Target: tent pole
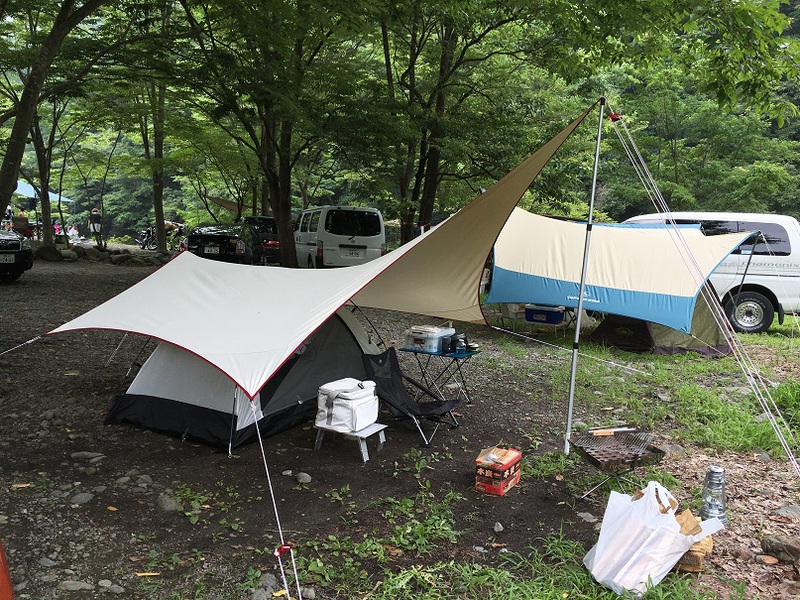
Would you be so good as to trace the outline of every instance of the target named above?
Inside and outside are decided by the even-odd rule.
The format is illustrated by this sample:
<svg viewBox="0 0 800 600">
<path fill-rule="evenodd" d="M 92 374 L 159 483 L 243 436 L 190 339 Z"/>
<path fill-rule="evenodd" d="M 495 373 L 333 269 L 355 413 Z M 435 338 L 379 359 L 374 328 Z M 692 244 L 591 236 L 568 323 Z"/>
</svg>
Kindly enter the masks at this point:
<svg viewBox="0 0 800 600">
<path fill-rule="evenodd" d="M 575 333 L 572 348 L 572 358 L 571 363 L 567 420 L 564 444 L 564 453 L 569 455 L 569 440 L 571 433 L 576 373 L 583 306 L 586 276 L 593 219 L 593 213 L 596 191 L 596 186 L 604 113 L 604 107 L 607 100 L 602 95 L 599 101 L 599 117 L 592 180 L 591 192 L 588 213 L 583 260 L 578 297 L 577 316 L 575 323 Z"/>
<path fill-rule="evenodd" d="M 237 399 L 239 387 L 237 385 L 234 389 L 233 400 L 233 404 L 231 418 L 231 426 L 229 435 L 228 454 L 229 458 L 233 457 L 232 448 L 232 442 L 234 433 L 234 429 L 237 418 L 236 410 L 237 408 Z"/>
</svg>

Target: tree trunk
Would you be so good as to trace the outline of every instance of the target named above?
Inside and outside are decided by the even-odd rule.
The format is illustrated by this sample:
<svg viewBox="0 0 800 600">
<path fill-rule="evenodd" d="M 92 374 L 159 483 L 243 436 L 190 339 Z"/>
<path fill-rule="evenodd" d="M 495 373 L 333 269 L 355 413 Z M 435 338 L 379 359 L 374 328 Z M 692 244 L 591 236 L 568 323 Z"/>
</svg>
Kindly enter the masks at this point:
<svg viewBox="0 0 800 600">
<path fill-rule="evenodd" d="M 65 38 L 81 21 L 104 4 L 108 0 L 88 0 L 72 13 L 76 0 L 64 0 L 50 32 L 43 42 L 38 55 L 32 65 L 26 80 L 0 170 L 0 205 L 5 206 L 11 203 L 13 193 L 16 188 L 16 184 L 29 133 L 38 104 L 38 99 L 48 71 L 58 53 Z"/>
<path fill-rule="evenodd" d="M 421 227 L 429 228 L 431 224 L 435 202 L 440 176 L 441 150 L 440 142 L 443 134 L 441 121 L 446 112 L 446 95 L 444 85 L 448 78 L 453 65 L 453 61 L 457 37 L 455 30 L 451 27 L 445 27 L 441 39 L 441 49 L 438 80 L 434 94 L 434 115 L 430 128 L 430 134 L 428 139 L 429 149 L 425 158 L 424 175 L 424 184 L 420 200 L 418 223 Z"/>
<path fill-rule="evenodd" d="M 161 83 L 152 87 L 151 92 L 153 96 L 152 100 L 153 112 L 153 156 L 154 160 L 152 173 L 153 195 L 153 202 L 158 250 L 163 253 L 167 253 L 167 244 L 163 203 L 164 181 L 164 171 L 163 167 L 165 132 L 165 106 L 166 84 Z"/>
</svg>

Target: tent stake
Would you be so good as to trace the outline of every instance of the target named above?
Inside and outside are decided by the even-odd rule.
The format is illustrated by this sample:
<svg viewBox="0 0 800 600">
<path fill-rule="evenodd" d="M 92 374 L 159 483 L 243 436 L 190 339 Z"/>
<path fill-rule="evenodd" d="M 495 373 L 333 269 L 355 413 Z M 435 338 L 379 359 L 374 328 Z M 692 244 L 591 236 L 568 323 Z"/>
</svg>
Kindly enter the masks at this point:
<svg viewBox="0 0 800 600">
<path fill-rule="evenodd" d="M 593 218 L 593 213 L 596 191 L 596 185 L 605 105 L 607 100 L 602 95 L 599 101 L 599 117 L 593 170 L 592 183 L 587 222 L 583 260 L 578 297 L 577 314 L 575 325 L 575 334 L 572 347 L 572 358 L 571 363 L 567 420 L 564 445 L 564 453 L 569 455 L 569 439 L 571 435 L 575 383 L 581 323 L 586 276 Z"/>
</svg>

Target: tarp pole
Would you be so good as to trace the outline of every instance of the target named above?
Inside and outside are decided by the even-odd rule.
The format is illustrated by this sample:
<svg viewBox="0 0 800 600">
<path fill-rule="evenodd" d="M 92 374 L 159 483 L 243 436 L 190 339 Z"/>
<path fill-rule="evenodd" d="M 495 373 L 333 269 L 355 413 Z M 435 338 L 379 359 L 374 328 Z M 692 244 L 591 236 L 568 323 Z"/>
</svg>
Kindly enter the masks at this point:
<svg viewBox="0 0 800 600">
<path fill-rule="evenodd" d="M 598 167 L 604 115 L 605 97 L 601 97 L 599 101 L 599 118 L 590 198 L 587 221 L 583 259 L 579 289 L 577 309 L 577 316 L 575 322 L 575 333 L 572 347 L 572 351 L 567 418 L 564 446 L 564 454 L 569 454 L 569 440 L 571 433 L 576 373 L 583 306 L 584 293 L 592 227 Z"/>
</svg>

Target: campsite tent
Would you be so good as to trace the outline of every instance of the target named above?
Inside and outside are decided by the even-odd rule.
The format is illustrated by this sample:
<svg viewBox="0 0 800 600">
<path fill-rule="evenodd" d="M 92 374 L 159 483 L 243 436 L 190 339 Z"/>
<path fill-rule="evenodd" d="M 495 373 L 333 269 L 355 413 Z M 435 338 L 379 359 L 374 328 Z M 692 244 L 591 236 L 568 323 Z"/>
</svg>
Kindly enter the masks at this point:
<svg viewBox="0 0 800 600">
<path fill-rule="evenodd" d="M 375 353 L 379 350 L 353 314 L 348 309 L 340 309 L 297 349 L 253 399 L 252 403 L 239 387 L 214 367 L 184 349 L 162 341 L 143 365 L 126 392 L 113 400 L 106 419 L 107 423 L 127 422 L 166 433 L 212 444 L 232 448 L 251 440 L 256 433 L 256 419 L 262 435 L 269 435 L 301 423 L 312 417 L 316 409 L 316 391 L 322 384 L 347 376 L 364 380 L 362 353 Z"/>
<path fill-rule="evenodd" d="M 698 292 L 710 273 L 750 234 L 731 234 L 705 237 L 699 228 L 608 226 L 595 224 L 592 230 L 591 249 L 588 259 L 583 304 L 585 310 L 628 316 L 658 323 L 685 332 L 690 330 Z M 577 308 L 587 224 L 542 217 L 517 208 L 502 231 L 495 248 L 491 288 L 485 303 L 526 303 Z"/>
<path fill-rule="evenodd" d="M 83 329 L 103 329 L 135 333 L 168 343 L 197 359 L 213 367 L 259 410 L 266 412 L 260 426 L 273 434 L 294 424 L 304 410 L 287 408 L 264 409 L 266 397 L 259 394 L 268 389 L 316 331 L 351 298 L 358 305 L 402 311 L 467 322 L 484 322 L 478 292 L 484 263 L 510 212 L 551 157 L 593 108 L 592 106 L 526 160 L 448 220 L 396 250 L 366 264 L 334 270 L 307 270 L 230 264 L 202 259 L 186 251 L 145 279 L 101 305 L 51 331 L 47 335 Z M 130 395 L 151 396 L 140 406 L 154 406 L 158 397 L 170 398 L 172 407 L 189 407 L 174 401 L 178 394 L 148 389 L 143 376 Z M 198 330 L 195 324 L 213 321 L 220 335 L 209 336 Z M 222 389 L 226 403 L 233 407 L 234 388 Z M 177 431 L 183 424 L 175 418 L 170 430 Z M 246 426 L 244 417 L 236 416 L 236 427 Z M 152 298 L 169 298 L 173 301 L 154 303 Z M 124 411 L 121 404 L 115 413 L 118 419 Z M 350 373 L 338 372 L 330 381 Z M 242 414 L 241 410 L 231 408 L 231 414 Z M 182 391 L 181 400 L 189 397 Z M 151 422 L 164 423 L 154 417 Z M 190 409 L 197 414 L 205 411 Z"/>
<path fill-rule="evenodd" d="M 48 334 L 85 329 L 103 329 L 135 333 L 166 342 L 211 365 L 236 385 L 247 398 L 254 399 L 295 356 L 309 337 L 349 300 L 361 306 L 428 315 L 446 320 L 485 323 L 478 291 L 485 261 L 514 208 L 543 167 L 593 107 L 589 109 L 489 189 L 443 223 L 392 252 L 366 264 L 334 270 L 307 270 L 227 264 L 183 253 L 149 277 L 101 305 L 55 329 Z M 285 428 L 293 419 L 280 409 L 263 422 L 265 429 L 273 433 Z M 213 321 L 220 335 L 210 336 L 197 329 L 196 324 Z M 527 235 L 520 250 L 529 245 L 533 235 Z M 169 298 L 173 301 L 154 303 L 152 298 Z M 333 379 L 346 375 L 339 372 Z"/>
<path fill-rule="evenodd" d="M 718 303 L 717 299 L 704 293 L 704 297 L 695 303 L 690 332 L 684 332 L 656 323 L 622 315 L 607 314 L 590 336 L 591 340 L 602 345 L 611 346 L 634 352 L 651 352 L 655 354 L 676 354 L 691 351 L 708 356 L 722 356 L 731 353 L 731 348 L 723 330 L 719 326 L 708 302 Z"/>
</svg>

